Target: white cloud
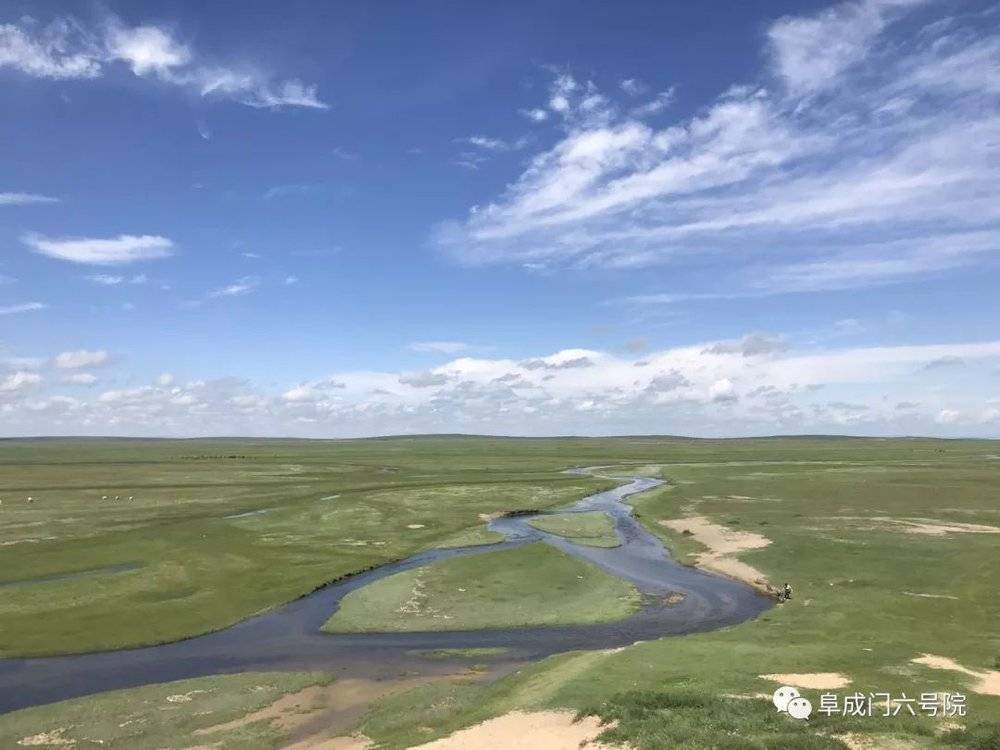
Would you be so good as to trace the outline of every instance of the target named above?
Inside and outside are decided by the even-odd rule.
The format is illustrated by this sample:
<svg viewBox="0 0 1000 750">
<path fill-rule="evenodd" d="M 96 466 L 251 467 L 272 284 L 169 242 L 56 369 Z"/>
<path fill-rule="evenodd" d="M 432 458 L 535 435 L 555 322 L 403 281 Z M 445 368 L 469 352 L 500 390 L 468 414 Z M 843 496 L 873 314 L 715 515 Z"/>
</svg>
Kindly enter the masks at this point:
<svg viewBox="0 0 1000 750">
<path fill-rule="evenodd" d="M 59 202 L 59 199 L 43 195 L 37 194 L 18 192 L 0 192 L 0 206 L 9 205 L 42 204 Z"/>
<path fill-rule="evenodd" d="M 519 110 L 520 114 L 533 122 L 540 123 L 546 121 L 548 118 L 548 113 L 545 109 L 539 108 L 533 108 L 531 109 L 525 109 Z"/>
<path fill-rule="evenodd" d="M 282 398 L 285 402 L 294 403 L 302 403 L 315 402 L 330 398 L 331 392 L 345 388 L 344 384 L 332 379 L 301 383 L 282 394 Z"/>
<path fill-rule="evenodd" d="M 162 373 L 155 379 L 155 384 L 160 387 L 168 387 L 174 384 L 175 380 L 174 376 L 169 373 Z"/>
<path fill-rule="evenodd" d="M 54 393 L 34 401 L 27 394 L 42 381 L 27 371 L 5 383 L 5 429 L 10 434 L 68 434 L 92 432 L 127 434 L 234 434 L 340 436 L 410 432 L 466 432 L 520 434 L 622 434 L 659 433 L 717 435 L 831 432 L 866 434 L 953 434 L 959 427 L 968 434 L 997 435 L 998 423 L 986 418 L 996 394 L 990 374 L 1000 365 L 1000 341 L 948 344 L 817 349 L 781 348 L 763 355 L 748 355 L 733 343 L 749 340 L 748 336 L 644 352 L 641 359 L 596 350 L 568 349 L 524 360 L 460 356 L 430 370 L 401 372 L 345 371 L 269 391 L 237 378 L 182 383 L 161 376 L 150 385 L 107 390 L 87 398 Z M 960 387 L 928 391 L 922 366 L 947 357 L 961 358 L 970 378 Z"/>
<path fill-rule="evenodd" d="M 97 376 L 92 373 L 86 372 L 81 372 L 77 373 L 74 373 L 63 378 L 63 382 L 75 385 L 82 385 L 89 386 L 95 384 L 98 380 Z"/>
<path fill-rule="evenodd" d="M 4 306 L 0 306 L 0 315 L 7 315 L 40 310 L 48 308 L 46 304 L 38 302 L 29 302 L 31 303 L 26 303 Z"/>
<path fill-rule="evenodd" d="M 255 276 L 246 276 L 229 285 L 215 289 L 209 292 L 207 298 L 217 298 L 241 296 L 253 292 L 260 284 L 260 279 Z"/>
<path fill-rule="evenodd" d="M 138 261 L 164 258 L 173 254 L 174 244 L 169 238 L 153 235 L 120 235 L 114 238 L 66 238 L 54 239 L 35 234 L 29 234 L 22 237 L 22 241 L 36 252 L 51 257 L 76 263 L 96 265 L 120 265 Z"/>
<path fill-rule="evenodd" d="M 101 65 L 97 58 L 100 54 L 93 39 L 70 19 L 58 19 L 32 36 L 25 28 L 10 24 L 0 24 L 0 67 L 12 67 L 31 76 L 53 79 L 92 78 L 101 75 Z"/>
<path fill-rule="evenodd" d="M 107 33 L 104 41 L 111 56 L 127 63 L 135 75 L 140 76 L 151 74 L 168 75 L 171 69 L 188 64 L 192 57 L 191 51 L 184 45 L 173 39 L 166 30 L 153 26 L 141 26 L 128 28 L 118 23 L 113 23 Z"/>
<path fill-rule="evenodd" d="M 125 280 L 124 276 L 104 274 L 95 274 L 87 277 L 88 280 L 101 285 L 110 286 L 118 285 L 122 284 Z"/>
<path fill-rule="evenodd" d="M 502 139 L 481 135 L 475 135 L 460 139 L 458 141 L 488 151 L 506 151 L 524 148 L 527 144 L 526 139 L 519 139 L 515 141 L 507 141 Z"/>
<path fill-rule="evenodd" d="M 39 384 L 42 380 L 41 376 L 36 373 L 22 370 L 20 370 L 0 378 L 0 392 L 5 393 L 13 393 L 25 391 Z"/>
<path fill-rule="evenodd" d="M 787 17 L 779 20 L 770 27 L 768 35 L 776 71 L 793 91 L 811 91 L 833 85 L 842 72 L 865 59 L 870 50 L 871 43 L 885 28 L 893 11 L 918 3 L 911 0 L 851 0 L 822 11 L 816 15 L 803 17 Z"/>
<path fill-rule="evenodd" d="M 105 350 L 78 350 L 63 352 L 57 355 L 54 360 L 56 367 L 63 369 L 74 369 L 97 366 L 105 364 L 110 360 L 110 354 Z"/>
<path fill-rule="evenodd" d="M 30 76 L 58 80 L 100 78 L 114 63 L 124 64 L 136 76 L 191 89 L 204 97 L 229 99 L 252 107 L 269 108 L 300 107 L 323 109 L 329 107 L 318 98 L 316 87 L 294 79 L 275 80 L 254 67 L 236 67 L 206 63 L 168 27 L 149 24 L 130 26 L 112 15 L 100 27 L 89 28 L 71 18 L 58 18 L 46 26 L 23 20 L 18 24 L 0 24 L 0 68 L 10 67 Z"/>
<path fill-rule="evenodd" d="M 619 85 L 623 92 L 631 96 L 637 96 L 644 93 L 648 90 L 648 86 L 638 79 L 633 78 L 629 78 L 621 81 Z"/>
<path fill-rule="evenodd" d="M 950 425 L 956 423 L 961 417 L 960 412 L 952 409 L 941 409 L 935 417 L 935 422 L 942 425 Z"/>
<path fill-rule="evenodd" d="M 1000 16 L 950 17 L 922 28 L 894 22 L 922 3 L 908 0 L 851 0 L 814 15 L 777 20 L 769 29 L 767 51 L 774 70 L 760 70 L 757 83 L 738 82 L 695 113 L 658 128 L 645 121 L 636 108 L 621 108 L 590 84 L 559 73 L 549 94 L 548 110 L 561 118 L 565 132 L 556 144 L 533 155 L 521 175 L 490 202 L 473 207 L 463 219 L 438 224 L 432 238 L 445 253 L 466 264 L 506 263 L 545 268 L 634 268 L 666 263 L 684 271 L 693 255 L 727 259 L 711 290 L 685 285 L 685 292 L 651 290 L 638 296 L 672 302 L 852 288 L 894 283 L 988 262 L 1000 253 L 1000 205 L 993 198 L 1000 189 L 1000 41 Z M 922 15 L 947 13 L 945 7 L 923 4 Z"/>
<path fill-rule="evenodd" d="M 292 275 L 287 275 L 284 280 L 285 285 L 296 285 L 299 281 L 299 277 Z"/>
</svg>

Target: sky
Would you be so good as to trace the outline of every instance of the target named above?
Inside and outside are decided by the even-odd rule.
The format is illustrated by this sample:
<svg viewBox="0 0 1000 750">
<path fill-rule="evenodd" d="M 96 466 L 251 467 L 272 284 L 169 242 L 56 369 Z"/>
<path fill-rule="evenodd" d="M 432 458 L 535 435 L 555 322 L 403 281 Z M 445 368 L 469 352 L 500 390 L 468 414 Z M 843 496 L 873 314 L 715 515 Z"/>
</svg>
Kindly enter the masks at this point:
<svg viewBox="0 0 1000 750">
<path fill-rule="evenodd" d="M 0 16 L 0 436 L 63 435 L 344 437 L 437 432 L 525 435 L 670 434 L 728 436 L 816 433 L 1000 437 L 1000 3 L 918 0 L 647 2 L 243 2 L 82 3 L 7 0 Z"/>
</svg>

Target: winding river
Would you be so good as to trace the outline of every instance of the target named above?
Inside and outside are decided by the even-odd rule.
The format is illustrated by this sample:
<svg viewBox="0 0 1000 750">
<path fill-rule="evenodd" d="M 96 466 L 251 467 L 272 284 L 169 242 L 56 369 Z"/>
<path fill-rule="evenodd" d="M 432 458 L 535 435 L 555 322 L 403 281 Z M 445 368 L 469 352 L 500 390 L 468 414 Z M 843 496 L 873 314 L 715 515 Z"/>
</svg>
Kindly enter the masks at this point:
<svg viewBox="0 0 1000 750">
<path fill-rule="evenodd" d="M 455 661 L 422 658 L 417 651 L 493 647 L 507 649 L 497 660 L 514 665 L 569 650 L 610 648 L 665 636 L 711 630 L 756 617 L 771 605 L 771 601 L 745 584 L 687 567 L 672 560 L 660 540 L 641 526 L 623 499 L 662 484 L 662 480 L 635 476 L 624 485 L 587 497 L 566 509 L 534 515 L 604 511 L 612 517 L 622 545 L 614 548 L 588 547 L 536 529 L 527 522 L 533 515 L 500 518 L 489 523 L 489 529 L 503 533 L 507 539 L 495 544 L 429 550 L 322 587 L 311 594 L 217 632 L 167 644 L 116 651 L 38 658 L 0 660 L 0 713 L 99 692 L 200 676 L 256 670 L 326 670 L 343 677 L 389 678 L 404 673 L 441 674 L 456 670 Z M 646 605 L 629 617 L 615 622 L 582 625 L 410 633 L 325 634 L 320 629 L 346 594 L 394 573 L 454 557 L 481 554 L 541 540 L 634 584 L 646 597 Z M 671 593 L 684 594 L 680 602 L 669 606 L 663 600 Z M 578 469 L 573 472 L 593 474 L 595 470 Z"/>
</svg>

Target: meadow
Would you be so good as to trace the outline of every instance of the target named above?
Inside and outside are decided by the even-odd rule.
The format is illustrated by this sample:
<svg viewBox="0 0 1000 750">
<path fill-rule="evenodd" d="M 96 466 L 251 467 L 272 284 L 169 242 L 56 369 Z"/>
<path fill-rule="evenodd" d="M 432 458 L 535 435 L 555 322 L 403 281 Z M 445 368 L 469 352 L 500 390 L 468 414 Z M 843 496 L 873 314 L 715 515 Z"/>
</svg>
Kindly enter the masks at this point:
<svg viewBox="0 0 1000 750">
<path fill-rule="evenodd" d="M 64 653 L 156 642 L 216 629 L 300 595 L 339 575 L 434 546 L 490 542 L 482 517 L 509 510 L 558 508 L 613 482 L 559 473 L 571 466 L 612 465 L 670 480 L 667 485 L 629 499 L 641 521 L 684 563 L 703 562 L 710 549 L 691 530 L 699 524 L 766 542 L 733 555 L 774 584 L 790 581 L 795 596 L 753 621 L 716 631 L 637 644 L 622 650 L 567 653 L 529 664 L 494 682 L 436 682 L 380 698 L 353 726 L 377 747 L 408 748 L 516 709 L 560 708 L 611 721 L 606 737 L 641 749 L 678 748 L 1000 747 L 1000 447 L 988 441 L 887 440 L 810 438 L 716 441 L 658 438 L 535 440 L 441 437 L 348 441 L 1 441 L 0 451 L 0 651 L 5 656 Z M 862 717 L 815 715 L 806 723 L 775 713 L 768 697 L 779 683 L 795 684 L 818 707 L 821 693 L 905 696 L 958 691 L 967 697 L 966 715 L 933 718 L 923 713 Z M 137 711 L 152 689 L 186 693 L 170 686 L 151 687 L 24 710 L 0 717 L 0 741 L 73 725 L 66 736 L 85 736 L 107 717 Z M 274 722 L 264 718 L 242 733 L 257 732 L 247 746 L 280 747 L 289 740 Z M 244 714 L 278 693 L 321 678 L 297 673 L 287 685 L 245 701 Z M 245 675 L 209 678 L 213 690 L 240 696 Z M 119 746 L 166 746 L 152 729 Z M 587 536 L 594 529 L 563 529 L 556 533 Z M 561 592 L 581 604 L 588 592 Z M 352 627 L 362 627 L 366 613 L 358 609 Z M 469 664 L 494 657 L 469 653 Z M 218 711 L 237 716 L 238 704 Z"/>
</svg>

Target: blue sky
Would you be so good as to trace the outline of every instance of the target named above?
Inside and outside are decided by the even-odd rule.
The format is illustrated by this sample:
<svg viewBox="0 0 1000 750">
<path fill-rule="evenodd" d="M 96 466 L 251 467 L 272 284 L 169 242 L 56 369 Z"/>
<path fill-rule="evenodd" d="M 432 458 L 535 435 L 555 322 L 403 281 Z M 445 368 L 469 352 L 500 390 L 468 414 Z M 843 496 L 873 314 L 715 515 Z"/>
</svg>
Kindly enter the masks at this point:
<svg viewBox="0 0 1000 750">
<path fill-rule="evenodd" d="M 731 435 L 815 432 L 1000 436 L 1000 334 L 997 329 L 1000 228 L 1000 6 L 994 3 L 917 0 L 859 0 L 839 4 L 798 2 L 630 3 L 244 3 L 240 9 L 201 3 L 6 3 L 0 26 L 0 434 L 255 435 L 340 436 L 445 431 L 515 434 L 669 433 Z"/>
</svg>

